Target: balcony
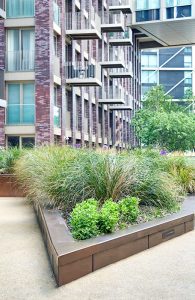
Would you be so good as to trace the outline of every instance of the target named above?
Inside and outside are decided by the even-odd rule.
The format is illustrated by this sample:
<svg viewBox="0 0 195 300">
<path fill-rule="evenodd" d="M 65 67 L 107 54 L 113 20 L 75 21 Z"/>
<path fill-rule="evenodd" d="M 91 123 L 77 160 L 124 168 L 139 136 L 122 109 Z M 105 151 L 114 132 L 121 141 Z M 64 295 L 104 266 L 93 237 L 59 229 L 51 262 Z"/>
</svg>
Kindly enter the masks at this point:
<svg viewBox="0 0 195 300">
<path fill-rule="evenodd" d="M 123 106 L 119 105 L 117 106 L 110 106 L 109 108 L 110 110 L 114 110 L 119 111 L 120 110 L 121 111 L 128 110 L 132 110 L 132 107 L 131 106 L 121 105 Z"/>
<path fill-rule="evenodd" d="M 132 1 L 130 0 L 109 0 L 109 10 L 112 11 L 121 11 L 125 14 L 132 13 Z"/>
<path fill-rule="evenodd" d="M 35 105 L 33 104 L 9 104 L 8 102 L 6 117 L 7 117 L 6 124 L 9 125 L 33 125 L 35 121 Z"/>
<path fill-rule="evenodd" d="M 110 45 L 115 46 L 131 46 L 133 44 L 132 35 L 132 31 L 133 30 L 129 29 L 124 32 L 110 33 L 109 36 L 109 41 Z"/>
<path fill-rule="evenodd" d="M 109 74 L 111 78 L 132 78 L 133 76 L 132 64 L 130 61 L 127 66 L 124 67 L 126 68 L 118 68 L 110 70 Z"/>
<path fill-rule="evenodd" d="M 124 53 L 122 49 L 114 48 L 110 47 L 108 52 L 106 53 L 104 53 L 104 57 L 102 61 L 100 61 L 100 64 L 102 68 L 124 68 L 125 66 L 125 62 Z M 102 58 L 102 53 L 100 59 L 101 60 Z"/>
<path fill-rule="evenodd" d="M 100 92 L 100 99 L 98 101 L 99 103 L 106 104 L 125 104 L 125 95 L 124 90 L 123 88 L 119 89 L 113 88 L 106 89 L 102 88 Z"/>
<path fill-rule="evenodd" d="M 5 0 L 0 0 L 0 19 L 5 19 L 6 18 L 5 5 Z"/>
<path fill-rule="evenodd" d="M 90 15 L 89 13 L 85 14 L 84 13 L 83 11 L 74 13 L 71 12 L 66 14 L 66 35 L 70 36 L 72 40 L 84 40 L 97 39 L 101 39 L 101 20 L 97 13 L 94 12 L 93 8 Z"/>
<path fill-rule="evenodd" d="M 124 99 L 125 99 L 125 103 L 124 104 L 126 105 L 114 105 L 109 107 L 110 110 L 122 111 L 129 110 L 133 110 L 133 99 L 132 95 L 126 95 Z"/>
<path fill-rule="evenodd" d="M 151 48 L 164 46 L 169 47 L 175 46 L 177 47 L 195 44 L 195 37 L 194 32 L 195 24 L 195 20 L 194 1 L 190 0 L 154 1 L 150 1 L 136 0 L 136 10 L 133 15 L 133 21 L 132 23 L 133 27 L 141 32 L 142 36 L 140 38 L 140 48 Z"/>
<path fill-rule="evenodd" d="M 101 80 L 101 67 L 96 62 L 96 65 L 91 64 L 87 63 L 78 62 L 72 63 L 74 62 L 69 62 L 67 63 L 66 64 L 66 83 L 72 86 L 100 86 L 102 85 Z"/>
<path fill-rule="evenodd" d="M 7 53 L 6 66 L 6 70 L 10 72 L 21 71 L 33 71 L 34 69 L 34 51 L 8 51 Z"/>
<path fill-rule="evenodd" d="M 61 128 L 61 108 L 60 108 L 56 106 L 54 106 L 54 127 Z"/>
<path fill-rule="evenodd" d="M 125 30 L 125 18 L 123 13 L 121 12 L 109 12 L 105 11 L 107 12 L 103 12 L 102 17 L 102 21 L 101 28 L 102 32 L 124 32 Z"/>
<path fill-rule="evenodd" d="M 35 7 L 34 0 L 7 0 L 6 2 L 6 6 L 7 18 L 21 18 L 34 17 L 35 12 L 34 9 Z M 1 3 L 2 0 L 0 0 Z"/>
</svg>

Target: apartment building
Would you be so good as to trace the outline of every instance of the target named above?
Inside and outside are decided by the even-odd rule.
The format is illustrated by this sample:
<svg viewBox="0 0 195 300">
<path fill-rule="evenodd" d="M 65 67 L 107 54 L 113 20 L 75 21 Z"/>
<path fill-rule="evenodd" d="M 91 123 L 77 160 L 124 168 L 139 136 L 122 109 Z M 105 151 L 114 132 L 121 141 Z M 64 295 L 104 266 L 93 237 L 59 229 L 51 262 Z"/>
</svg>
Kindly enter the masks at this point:
<svg viewBox="0 0 195 300">
<path fill-rule="evenodd" d="M 125 148 L 136 143 L 130 122 L 135 110 L 140 107 L 140 76 L 139 72 L 140 60 L 138 40 L 130 26 L 132 22 L 132 5 L 130 0 L 33 0 L 0 0 L 0 125 L 0 146 L 26 146 L 53 143 L 92 147 L 103 146 Z"/>
<path fill-rule="evenodd" d="M 141 62 L 142 72 L 141 71 L 142 91 L 142 97 L 154 86 L 159 84 L 163 86 L 166 93 L 172 96 L 175 101 L 179 101 L 185 97 L 186 93 L 194 88 L 192 85 L 194 74 L 194 67 L 191 63 L 194 61 L 192 47 L 182 47 L 178 48 L 174 48 L 152 49 L 142 50 Z"/>
<path fill-rule="evenodd" d="M 157 47 L 182 47 L 195 44 L 195 11 L 193 2 L 188 0 L 54 0 L 0 0 L 0 146 L 24 146 L 55 143 L 94 147 L 101 146 L 125 148 L 136 144 L 131 119 L 135 111 L 140 108 L 141 88 L 141 75 L 140 50 Z"/>
</svg>

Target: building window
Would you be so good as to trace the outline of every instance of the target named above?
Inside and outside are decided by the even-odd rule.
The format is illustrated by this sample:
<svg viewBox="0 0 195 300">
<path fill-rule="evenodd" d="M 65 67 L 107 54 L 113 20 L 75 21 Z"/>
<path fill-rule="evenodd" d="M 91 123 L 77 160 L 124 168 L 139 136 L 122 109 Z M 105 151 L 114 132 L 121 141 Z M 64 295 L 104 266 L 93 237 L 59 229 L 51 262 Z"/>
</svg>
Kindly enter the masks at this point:
<svg viewBox="0 0 195 300">
<path fill-rule="evenodd" d="M 16 18 L 29 17 L 33 17 L 34 15 L 34 0 L 7 0 L 6 3 L 6 17 L 9 18 Z"/>
<path fill-rule="evenodd" d="M 35 114 L 35 99 L 34 84 L 32 83 L 18 84 L 20 83 L 12 83 L 7 85 L 7 97 L 8 101 L 7 112 L 7 124 L 10 125 L 27 125 L 34 124 Z"/>
<path fill-rule="evenodd" d="M 189 6 L 181 6 L 177 7 L 177 18 L 191 17 L 191 5 L 187 5 Z"/>
<path fill-rule="evenodd" d="M 184 67 L 187 68 L 192 68 L 192 56 L 190 55 L 184 55 Z"/>
<path fill-rule="evenodd" d="M 59 26 L 60 26 L 60 8 L 57 3 L 56 1 L 57 0 L 53 1 L 53 18 L 55 23 Z"/>
<path fill-rule="evenodd" d="M 11 30 L 7 30 L 7 70 L 10 71 L 29 71 L 34 70 L 34 61 L 35 45 L 34 30 L 24 29 L 21 30 L 15 29 Z"/>
<path fill-rule="evenodd" d="M 136 22 L 141 22 L 155 20 L 159 20 L 160 18 L 160 0 L 152 0 L 154 1 L 148 0 L 137 0 L 136 9 Z"/>
<path fill-rule="evenodd" d="M 7 136 L 7 144 L 9 148 L 13 147 L 22 148 L 33 148 L 35 145 L 35 139 L 34 137 L 22 136 Z"/>
<path fill-rule="evenodd" d="M 166 17 L 167 19 L 180 18 L 187 17 L 191 17 L 192 10 L 191 7 L 191 0 L 167 0 L 166 3 Z"/>
<path fill-rule="evenodd" d="M 142 22 L 151 21 L 160 20 L 160 9 L 153 9 L 151 10 L 147 10 L 137 11 L 136 14 L 136 22 Z"/>
<path fill-rule="evenodd" d="M 137 0 L 136 5 L 136 10 L 146 10 L 159 9 L 160 7 L 160 0 Z"/>
<path fill-rule="evenodd" d="M 187 84 L 191 85 L 192 83 L 192 73 L 187 71 L 188 72 L 184 72 L 184 74 L 185 78 L 184 83 Z"/>
<path fill-rule="evenodd" d="M 142 67 L 157 67 L 157 54 L 148 55 L 146 54 L 142 54 L 141 61 Z"/>
<path fill-rule="evenodd" d="M 141 74 L 142 79 L 142 83 L 146 83 L 157 84 L 157 72 L 155 71 L 142 71 L 142 76 Z"/>
</svg>

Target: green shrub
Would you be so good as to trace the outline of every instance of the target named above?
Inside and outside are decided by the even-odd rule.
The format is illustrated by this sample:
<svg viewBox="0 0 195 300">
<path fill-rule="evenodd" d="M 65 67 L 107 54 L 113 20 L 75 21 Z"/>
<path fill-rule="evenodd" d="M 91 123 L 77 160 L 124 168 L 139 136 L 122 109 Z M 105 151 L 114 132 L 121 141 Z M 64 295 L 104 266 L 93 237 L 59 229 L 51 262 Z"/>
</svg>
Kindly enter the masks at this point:
<svg viewBox="0 0 195 300">
<path fill-rule="evenodd" d="M 105 202 L 101 208 L 99 221 L 100 231 L 103 233 L 109 233 L 114 232 L 119 221 L 119 208 L 118 204 L 114 202 L 111 199 L 106 201 Z"/>
<path fill-rule="evenodd" d="M 129 223 L 136 221 L 137 218 L 139 213 L 139 199 L 135 197 L 126 197 L 128 198 L 123 198 L 119 203 L 120 215 L 121 221 L 126 222 L 131 222 Z"/>
<path fill-rule="evenodd" d="M 90 199 L 76 205 L 76 206 L 73 210 L 70 216 L 70 224 L 72 232 L 73 237 L 76 239 L 82 240 L 90 238 L 98 235 L 99 233 L 98 226 L 99 216 L 98 207 L 98 203 L 95 199 Z"/>
<path fill-rule="evenodd" d="M 0 174 L 12 174 L 14 171 L 14 165 L 16 161 L 17 161 L 24 151 L 25 150 L 23 150 L 16 148 L 9 148 L 11 149 L 4 150 L 0 150 Z"/>
<path fill-rule="evenodd" d="M 168 158 L 166 166 L 169 173 L 174 177 L 178 184 L 182 187 L 185 192 L 191 193 L 195 192 L 195 169 L 192 165 L 188 164 L 187 160 L 183 157 L 171 157 L 169 158 Z"/>
</svg>

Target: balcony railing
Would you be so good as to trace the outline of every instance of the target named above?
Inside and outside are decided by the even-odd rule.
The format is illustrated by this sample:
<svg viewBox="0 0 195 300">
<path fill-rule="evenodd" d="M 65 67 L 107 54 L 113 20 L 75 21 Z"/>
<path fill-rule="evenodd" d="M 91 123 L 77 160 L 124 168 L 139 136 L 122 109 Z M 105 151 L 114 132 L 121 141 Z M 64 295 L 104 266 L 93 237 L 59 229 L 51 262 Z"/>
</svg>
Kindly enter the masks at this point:
<svg viewBox="0 0 195 300">
<path fill-rule="evenodd" d="M 125 18 L 123 13 L 121 12 L 110 12 L 106 11 L 102 13 L 102 25 L 101 23 L 102 32 L 120 32 L 125 30 Z"/>
<path fill-rule="evenodd" d="M 130 29 L 126 30 L 125 32 L 121 32 L 109 33 L 109 41 L 111 45 L 116 46 L 129 46 L 133 44 L 132 35 L 132 30 Z"/>
<path fill-rule="evenodd" d="M 87 63 L 78 62 L 72 63 L 74 62 L 67 62 L 66 65 L 66 78 L 67 78 L 66 82 L 73 85 L 78 86 L 97 86 L 101 85 L 101 69 L 98 63 L 95 64 L 95 65 Z"/>
<path fill-rule="evenodd" d="M 105 87 L 101 89 L 100 90 L 99 99 L 99 103 L 112 104 L 124 104 L 125 102 L 125 93 L 123 88 L 121 86 L 120 90 L 119 88 L 111 87 L 109 88 Z"/>
<path fill-rule="evenodd" d="M 109 9 L 112 10 L 120 10 L 124 13 L 131 13 L 132 3 L 132 1 L 130 0 L 110 0 L 108 1 L 109 5 Z"/>
<path fill-rule="evenodd" d="M 60 108 L 56 106 L 54 106 L 54 127 L 62 128 L 61 127 L 61 108 Z"/>
<path fill-rule="evenodd" d="M 6 67 L 7 65 L 7 71 L 33 71 L 34 69 L 34 51 L 8 51 L 7 54 L 7 62 Z"/>
<path fill-rule="evenodd" d="M 109 47 L 109 51 L 108 49 L 107 52 L 105 48 L 103 55 L 100 51 L 100 63 L 103 68 L 123 68 L 125 65 L 125 60 L 124 51 L 121 49 L 117 47 Z"/>
<path fill-rule="evenodd" d="M 115 68 L 111 69 L 109 73 L 110 77 L 115 78 L 131 78 L 133 77 L 132 62 L 128 62 L 128 64 L 123 68 Z"/>
<path fill-rule="evenodd" d="M 60 26 L 60 8 L 56 2 L 53 2 L 53 18 L 55 23 L 59 26 Z"/>
<path fill-rule="evenodd" d="M 16 18 L 29 17 L 33 17 L 34 15 L 34 0 L 7 0 L 6 3 L 6 10 L 7 18 Z"/>
<path fill-rule="evenodd" d="M 71 36 L 72 38 L 79 39 L 90 39 L 101 38 L 101 19 L 95 11 L 93 7 L 91 7 L 90 13 L 89 11 L 86 16 L 83 11 L 73 13 L 71 12 L 70 12 L 66 14 L 66 34 Z"/>
<path fill-rule="evenodd" d="M 8 103 L 6 114 L 7 119 L 6 124 L 9 125 L 33 125 L 35 121 L 35 105 L 33 104 L 10 104 Z"/>
</svg>

